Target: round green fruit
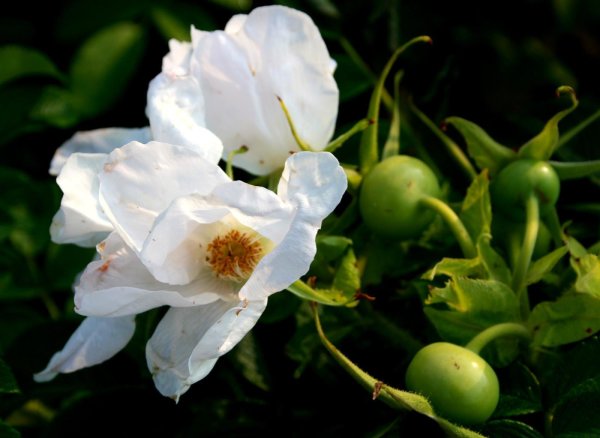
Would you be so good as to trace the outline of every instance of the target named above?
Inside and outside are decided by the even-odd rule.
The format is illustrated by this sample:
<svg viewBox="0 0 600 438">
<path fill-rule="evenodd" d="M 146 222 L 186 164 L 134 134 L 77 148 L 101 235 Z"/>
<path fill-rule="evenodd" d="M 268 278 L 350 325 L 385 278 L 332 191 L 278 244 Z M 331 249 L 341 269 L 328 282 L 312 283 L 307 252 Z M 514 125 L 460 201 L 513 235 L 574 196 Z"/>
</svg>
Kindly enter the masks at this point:
<svg viewBox="0 0 600 438">
<path fill-rule="evenodd" d="M 400 155 L 388 158 L 377 164 L 363 180 L 360 191 L 359 204 L 362 217 L 368 228 L 378 235 L 400 239 L 416 238 L 434 219 L 435 213 L 420 204 L 420 200 L 424 197 L 438 197 L 440 193 L 438 181 L 431 169 L 424 162 L 412 157 Z"/>
<path fill-rule="evenodd" d="M 548 162 L 530 159 L 520 159 L 511 163 L 501 170 L 497 177 L 493 179 L 490 187 L 493 204 L 502 214 L 513 219 L 522 220 L 525 216 L 525 204 L 530 195 L 535 195 L 538 199 L 541 216 L 545 215 L 557 202 L 560 191 L 560 181 L 556 172 Z"/>
<path fill-rule="evenodd" d="M 437 342 L 429 345 L 421 349 L 412 360 L 406 372 L 406 385 L 409 390 L 426 396 L 432 404 L 436 413 L 449 420 L 466 425 L 483 423 L 491 416 L 497 405 L 499 398 L 499 384 L 496 374 L 489 364 L 477 354 L 465 348 L 454 344 L 443 342 Z"/>
</svg>

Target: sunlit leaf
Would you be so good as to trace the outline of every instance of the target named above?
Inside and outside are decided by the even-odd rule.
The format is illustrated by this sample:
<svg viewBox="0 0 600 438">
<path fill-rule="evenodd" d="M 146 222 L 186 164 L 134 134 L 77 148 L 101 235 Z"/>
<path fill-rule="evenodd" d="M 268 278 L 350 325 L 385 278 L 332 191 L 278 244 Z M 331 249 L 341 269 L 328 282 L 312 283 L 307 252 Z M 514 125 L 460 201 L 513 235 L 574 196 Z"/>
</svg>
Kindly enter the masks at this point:
<svg viewBox="0 0 600 438">
<path fill-rule="evenodd" d="M 492 216 L 491 205 L 489 190 L 489 178 L 487 170 L 483 170 L 475 179 L 468 188 L 467 193 L 463 201 L 460 216 L 460 218 L 470 234 L 472 239 L 476 242 L 482 234 L 489 234 L 491 229 Z"/>
<path fill-rule="evenodd" d="M 553 269 L 563 256 L 567 254 L 568 250 L 567 246 L 562 246 L 543 256 L 531 264 L 527 273 L 526 279 L 525 281 L 526 285 L 534 284 L 543 279 L 544 276 L 553 270 Z"/>
<path fill-rule="evenodd" d="M 553 347 L 581 340 L 594 334 L 600 329 L 600 299 L 591 295 L 583 293 L 571 293 L 560 297 L 556 302 L 542 302 L 533 308 L 528 322 L 533 334 L 533 344 L 549 347 Z"/>
</svg>

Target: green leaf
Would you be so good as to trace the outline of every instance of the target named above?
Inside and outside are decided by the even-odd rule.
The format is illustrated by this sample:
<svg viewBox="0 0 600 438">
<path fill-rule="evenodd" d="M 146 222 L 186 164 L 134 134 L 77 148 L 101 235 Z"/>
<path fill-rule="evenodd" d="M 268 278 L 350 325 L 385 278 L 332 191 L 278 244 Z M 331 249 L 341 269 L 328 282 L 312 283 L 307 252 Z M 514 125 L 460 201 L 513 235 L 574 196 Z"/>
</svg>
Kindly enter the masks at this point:
<svg viewBox="0 0 600 438">
<path fill-rule="evenodd" d="M 533 334 L 533 344 L 549 347 L 553 347 L 581 340 L 590 336 L 600 330 L 600 299 L 592 295 L 581 293 L 571 293 L 563 296 L 554 302 L 541 302 L 532 310 L 528 322 Z"/>
<path fill-rule="evenodd" d="M 350 246 L 341 260 L 333 281 L 332 288 L 342 291 L 349 301 L 358 293 L 361 287 L 360 277 L 360 273 L 357 265 L 357 261 L 353 250 Z"/>
<path fill-rule="evenodd" d="M 150 15 L 154 23 L 163 36 L 167 39 L 175 38 L 180 41 L 191 41 L 191 36 L 190 28 L 192 24 L 197 28 L 206 31 L 215 30 L 217 26 L 213 19 L 202 8 L 195 4 L 176 3 L 172 2 L 151 7 Z"/>
<path fill-rule="evenodd" d="M 47 86 L 43 91 L 39 100 L 32 109 L 30 115 L 33 120 L 42 121 L 58 128 L 69 128 L 74 126 L 79 122 L 81 115 L 78 106 L 77 98 L 70 90 L 56 86 Z"/>
<path fill-rule="evenodd" d="M 516 153 L 510 149 L 500 144 L 491 138 L 484 130 L 474 123 L 459 117 L 448 117 L 445 122 L 455 127 L 465 139 L 467 146 L 468 153 L 476 163 L 480 169 L 488 169 L 491 176 L 495 174 L 508 163 L 516 158 Z"/>
<path fill-rule="evenodd" d="M 506 264 L 505 260 L 491 247 L 491 235 L 482 234 L 477 242 L 477 248 L 479 259 L 487 274 L 486 279 L 489 279 L 499 281 L 507 285 L 510 285 L 512 276 L 510 270 Z"/>
<path fill-rule="evenodd" d="M 46 55 L 36 50 L 22 46 L 12 45 L 0 46 L 0 65 L 2 65 L 2 69 L 0 69 L 0 85 L 15 79 L 31 76 L 48 76 L 62 80 L 63 76 L 57 68 Z"/>
<path fill-rule="evenodd" d="M 464 278 L 456 278 L 448 281 L 444 288 L 432 288 L 425 302 L 424 312 L 442 338 L 451 342 L 461 345 L 465 344 L 482 330 L 492 325 L 504 322 L 517 321 L 519 313 L 516 295 L 506 284 L 495 280 L 484 280 Z"/>
<path fill-rule="evenodd" d="M 568 250 L 567 245 L 560 247 L 540 258 L 531 264 L 527 273 L 525 284 L 528 285 L 539 282 L 543 277 L 551 271 L 564 255 L 568 253 Z"/>
<path fill-rule="evenodd" d="M 4 144 L 25 133 L 29 132 L 33 132 L 41 128 L 40 124 L 31 123 L 30 114 L 43 93 L 43 88 L 37 84 L 21 83 L 17 82 L 0 88 L 0 144 Z"/>
<path fill-rule="evenodd" d="M 0 393 L 20 393 L 17 383 L 10 369 L 4 360 L 0 359 Z"/>
<path fill-rule="evenodd" d="M 519 421 L 507 419 L 500 420 L 494 420 L 487 422 L 482 432 L 487 436 L 491 437 L 514 438 L 543 438 L 543 435 L 528 424 Z"/>
<path fill-rule="evenodd" d="M 575 270 L 577 277 L 574 287 L 577 292 L 586 293 L 595 296 L 596 298 L 600 298 L 600 261 L 595 254 L 586 254 L 580 257 L 572 256 L 570 259 L 571 266 Z"/>
<path fill-rule="evenodd" d="M 241 371 L 242 375 L 251 383 L 257 387 L 265 391 L 270 391 L 270 376 L 268 372 L 263 354 L 252 333 L 248 333 L 236 346 L 231 353 L 236 365 Z"/>
<path fill-rule="evenodd" d="M 583 438 L 600 436 L 600 419 L 598 415 L 598 406 L 600 406 L 600 392 L 597 386 L 590 391 L 582 393 L 564 400 L 554 409 L 553 414 L 550 418 L 552 434 L 553 437 L 560 438 Z"/>
<path fill-rule="evenodd" d="M 430 280 L 434 280 L 435 277 L 439 275 L 445 275 L 451 277 L 451 278 L 481 276 L 483 273 L 480 259 L 478 258 L 464 259 L 444 258 L 431 269 L 424 274 L 423 273 L 423 278 Z"/>
<path fill-rule="evenodd" d="M 20 432 L 0 420 L 0 436 L 4 438 L 20 438 L 21 436 Z"/>
<path fill-rule="evenodd" d="M 526 143 L 519 149 L 518 156 L 521 158 L 531 158 L 539 160 L 548 160 L 553 154 L 558 147 L 559 143 L 559 135 L 558 124 L 562 119 L 573 111 L 578 105 L 578 101 L 576 97 L 575 92 L 570 86 L 562 86 L 557 89 L 557 96 L 567 92 L 571 100 L 571 105 L 570 107 L 555 114 L 546 124 L 540 133 Z"/>
<path fill-rule="evenodd" d="M 489 179 L 488 172 L 485 168 L 473 181 L 468 189 L 462 205 L 460 218 L 470 234 L 473 241 L 477 242 L 482 234 L 489 234 L 491 230 L 492 215 L 489 188 Z"/>
<path fill-rule="evenodd" d="M 142 27 L 133 23 L 124 22 L 113 25 L 102 30 L 86 40 L 76 55 L 71 66 L 71 90 L 75 96 L 78 107 L 84 116 L 91 117 L 100 113 L 110 107 L 120 95 L 133 75 L 142 56 L 145 44 L 145 34 Z"/>
<path fill-rule="evenodd" d="M 499 403 L 494 413 L 494 418 L 502 418 L 530 414 L 542 411 L 542 403 L 540 383 L 535 375 L 527 366 L 518 361 L 503 369 L 499 370 L 499 378 L 502 383 L 500 398 Z"/>
</svg>

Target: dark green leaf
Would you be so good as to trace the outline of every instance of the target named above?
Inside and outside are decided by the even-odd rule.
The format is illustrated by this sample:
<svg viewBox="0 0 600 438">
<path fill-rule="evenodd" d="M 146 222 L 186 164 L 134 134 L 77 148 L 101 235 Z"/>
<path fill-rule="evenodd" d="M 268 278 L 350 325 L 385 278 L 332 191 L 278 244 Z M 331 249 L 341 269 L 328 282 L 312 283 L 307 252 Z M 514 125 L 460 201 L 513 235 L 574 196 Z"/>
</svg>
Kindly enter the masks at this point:
<svg viewBox="0 0 600 438">
<path fill-rule="evenodd" d="M 477 248 L 479 259 L 485 269 L 487 279 L 499 281 L 509 286 L 511 282 L 511 273 L 503 258 L 501 257 L 491 245 L 491 235 L 482 234 L 477 242 Z"/>
<path fill-rule="evenodd" d="M 555 408 L 551 417 L 552 437 L 569 438 L 583 438 L 600 436 L 600 418 L 598 415 L 598 406 L 600 406 L 600 393 L 597 386 L 594 390 L 582 393 L 576 396 L 570 397 L 562 402 Z"/>
<path fill-rule="evenodd" d="M 0 436 L 4 438 L 20 438 L 21 434 L 17 430 L 6 424 L 0 420 Z"/>
<path fill-rule="evenodd" d="M 76 125 L 81 117 L 80 111 L 77 107 L 78 103 L 74 94 L 69 90 L 56 86 L 48 86 L 43 91 L 39 100 L 31 112 L 31 118 L 61 128 L 68 128 Z"/>
<path fill-rule="evenodd" d="M 530 369 L 520 362 L 516 362 L 503 369 L 499 370 L 499 377 L 501 384 L 501 393 L 499 403 L 494 413 L 494 418 L 509 417 L 534 413 L 542 411 L 542 404 L 540 383 L 537 378 Z"/>
<path fill-rule="evenodd" d="M 505 419 L 500 420 L 494 420 L 487 422 L 482 432 L 487 436 L 491 437 L 514 438 L 543 438 L 542 434 L 529 425 L 525 423 L 513 420 Z"/>
<path fill-rule="evenodd" d="M 241 371 L 242 375 L 250 382 L 259 388 L 265 391 L 269 391 L 270 387 L 270 378 L 262 352 L 251 331 L 238 344 L 231 352 L 233 360 L 237 366 Z"/>
<path fill-rule="evenodd" d="M 15 79 L 34 75 L 49 76 L 54 78 L 61 79 L 62 75 L 49 58 L 44 54 L 36 50 L 25 47 L 13 45 L 8 45 L 0 47 L 0 65 L 2 65 L 2 69 L 0 69 L 0 85 Z"/>
<path fill-rule="evenodd" d="M 20 392 L 16 381 L 10 369 L 4 360 L 0 359 L 0 393 L 18 393 Z"/>
<path fill-rule="evenodd" d="M 141 58 L 145 44 L 145 33 L 142 27 L 136 24 L 124 22 L 113 25 L 102 30 L 86 40 L 76 55 L 72 64 L 70 73 L 72 82 L 71 86 L 78 108 L 85 116 L 90 117 L 100 113 L 112 105 L 120 95 L 133 75 Z"/>
</svg>

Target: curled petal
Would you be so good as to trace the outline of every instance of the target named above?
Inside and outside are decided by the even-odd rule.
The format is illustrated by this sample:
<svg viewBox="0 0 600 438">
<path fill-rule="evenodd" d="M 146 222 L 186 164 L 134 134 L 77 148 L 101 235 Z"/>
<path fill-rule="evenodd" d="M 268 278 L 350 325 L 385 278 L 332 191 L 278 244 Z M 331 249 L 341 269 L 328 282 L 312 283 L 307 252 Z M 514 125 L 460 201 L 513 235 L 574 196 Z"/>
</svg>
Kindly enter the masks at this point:
<svg viewBox="0 0 600 438">
<path fill-rule="evenodd" d="M 86 268 L 81 276 L 80 281 L 75 287 L 75 302 L 78 313 L 88 316 L 118 316 L 136 314 L 147 310 L 165 305 L 177 307 L 190 307 L 208 303 L 231 296 L 230 290 L 224 290 L 220 283 L 213 281 L 209 278 L 200 277 L 186 285 L 176 286 L 163 283 L 156 280 L 141 262 L 137 256 L 120 238 L 117 233 L 112 233 L 106 241 L 98 246 L 103 255 L 101 260 L 91 262 Z"/>
<path fill-rule="evenodd" d="M 106 237 L 113 227 L 101 208 L 98 199 L 99 186 L 98 175 L 106 160 L 106 154 L 75 153 L 68 158 L 57 179 L 58 184 L 63 192 L 63 196 L 60 208 L 54 217 L 50 228 L 51 238 L 56 243 L 72 243 L 87 247 L 92 247 Z"/>
<path fill-rule="evenodd" d="M 203 96 L 195 78 L 188 76 L 177 76 L 166 73 L 161 73 L 151 81 L 148 92 L 148 100 L 146 110 L 146 114 L 150 121 L 153 138 L 158 141 L 189 147 L 212 163 L 218 163 L 223 152 L 223 146 L 220 139 L 205 127 L 204 116 L 205 112 Z M 185 67 L 178 67 L 179 72 Z"/>
<path fill-rule="evenodd" d="M 58 175 L 70 155 L 76 152 L 87 153 L 97 153 L 108 154 L 114 149 L 122 146 L 132 141 L 137 141 L 145 143 L 151 140 L 151 133 L 148 127 L 142 128 L 105 128 L 88 131 L 84 131 L 78 132 L 58 148 L 52 159 L 49 171 L 50 175 Z"/>
<path fill-rule="evenodd" d="M 39 382 L 51 381 L 58 373 L 69 373 L 104 362 L 112 357 L 123 348 L 133 336 L 135 329 L 134 315 L 117 318 L 107 318 L 89 317 L 85 319 L 71 336 L 62 350 L 54 354 L 46 368 L 42 371 L 34 375 L 34 379 Z"/>
<path fill-rule="evenodd" d="M 191 150 L 184 147 L 155 142 L 151 142 L 145 145 L 133 142 L 112 152 L 99 176 L 100 184 L 100 202 L 106 214 L 127 243 L 137 251 L 141 250 L 144 241 L 150 231 L 155 218 L 176 198 L 191 193 L 207 194 L 217 185 L 229 180 L 225 173 L 217 166 Z"/>
<path fill-rule="evenodd" d="M 176 400 L 189 389 L 189 386 L 205 377 L 211 370 L 218 358 L 232 349 L 253 327 L 266 307 L 267 301 L 265 299 L 260 301 L 240 302 L 217 301 L 207 305 L 184 309 L 172 308 L 166 313 L 147 344 L 146 353 L 148 366 L 153 376 L 157 389 L 164 395 Z"/>
</svg>

